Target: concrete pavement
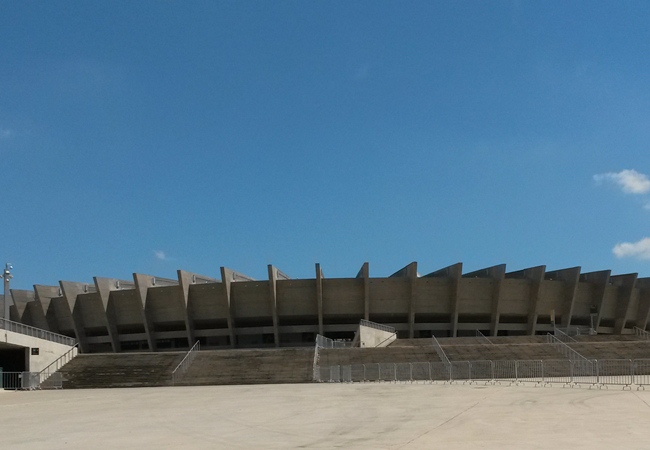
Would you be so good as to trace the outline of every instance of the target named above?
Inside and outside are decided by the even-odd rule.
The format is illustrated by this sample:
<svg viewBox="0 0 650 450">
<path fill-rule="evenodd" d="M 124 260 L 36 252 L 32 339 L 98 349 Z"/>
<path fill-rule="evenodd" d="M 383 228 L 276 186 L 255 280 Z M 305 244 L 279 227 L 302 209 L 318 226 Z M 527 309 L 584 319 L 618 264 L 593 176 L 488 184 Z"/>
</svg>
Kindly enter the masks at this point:
<svg viewBox="0 0 650 450">
<path fill-rule="evenodd" d="M 293 385 L 216 386 L 200 387 L 77 390 L 22 392 L 0 391 L 0 448 L 23 449 L 61 448 L 82 449 L 178 449 L 253 448 L 276 449 L 295 448 L 416 449 L 442 448 L 446 449 L 597 448 L 650 448 L 650 391 L 622 391 L 619 386 L 603 390 L 582 388 L 403 384 L 300 384 Z"/>
</svg>

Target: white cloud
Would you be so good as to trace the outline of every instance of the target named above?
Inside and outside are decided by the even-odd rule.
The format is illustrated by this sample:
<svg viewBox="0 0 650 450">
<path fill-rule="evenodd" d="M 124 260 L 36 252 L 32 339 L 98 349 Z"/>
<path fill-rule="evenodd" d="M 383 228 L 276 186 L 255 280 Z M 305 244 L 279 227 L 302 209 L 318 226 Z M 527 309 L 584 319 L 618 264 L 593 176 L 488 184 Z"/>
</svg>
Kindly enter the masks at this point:
<svg viewBox="0 0 650 450">
<path fill-rule="evenodd" d="M 631 257 L 644 260 L 650 260 L 650 238 L 644 238 L 636 242 L 632 243 L 627 242 L 619 243 L 612 250 L 615 256 L 619 258 L 626 258 Z"/>
<path fill-rule="evenodd" d="M 623 192 L 631 194 L 645 194 L 650 192 L 650 180 L 647 175 L 638 172 L 634 170 L 623 170 L 617 173 L 612 172 L 608 173 L 594 175 L 594 180 L 598 183 L 607 182 L 611 182 L 619 186 Z"/>
<path fill-rule="evenodd" d="M 166 261 L 170 259 L 169 258 L 165 253 L 165 252 L 161 250 L 156 250 L 158 251 L 154 251 L 154 256 L 158 259 L 162 261 Z"/>
</svg>

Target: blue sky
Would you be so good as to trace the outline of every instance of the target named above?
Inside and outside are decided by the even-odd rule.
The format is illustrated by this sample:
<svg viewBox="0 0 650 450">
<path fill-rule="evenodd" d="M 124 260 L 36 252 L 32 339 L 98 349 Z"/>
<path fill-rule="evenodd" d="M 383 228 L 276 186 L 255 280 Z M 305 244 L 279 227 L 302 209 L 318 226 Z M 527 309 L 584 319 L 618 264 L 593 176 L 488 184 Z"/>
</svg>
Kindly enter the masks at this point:
<svg viewBox="0 0 650 450">
<path fill-rule="evenodd" d="M 3 196 L 1 260 L 15 264 L 13 288 L 30 288 L 34 284 L 57 284 L 59 280 L 92 281 L 93 275 L 131 279 L 133 271 L 174 278 L 178 268 L 218 278 L 221 265 L 263 280 L 269 263 L 293 277 L 314 277 L 314 263 L 320 262 L 326 277 L 352 277 L 367 260 L 371 276 L 386 276 L 415 260 L 423 274 L 461 261 L 466 272 L 506 262 L 510 271 L 543 264 L 550 270 L 581 265 L 583 271 L 604 270 L 650 276 L 650 21 L 650 2 L 498 1 L 325 1 L 198 1 L 184 2 L 0 1 L 0 158 Z"/>
</svg>

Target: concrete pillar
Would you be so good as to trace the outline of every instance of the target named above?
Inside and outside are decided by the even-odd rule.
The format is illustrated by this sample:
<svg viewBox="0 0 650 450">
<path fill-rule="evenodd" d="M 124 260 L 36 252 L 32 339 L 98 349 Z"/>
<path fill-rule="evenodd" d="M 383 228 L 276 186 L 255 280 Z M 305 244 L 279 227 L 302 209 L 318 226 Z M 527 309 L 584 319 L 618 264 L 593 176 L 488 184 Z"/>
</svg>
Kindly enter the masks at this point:
<svg viewBox="0 0 650 450">
<path fill-rule="evenodd" d="M 555 280 L 564 282 L 565 286 L 564 293 L 562 300 L 562 307 L 559 313 L 561 316 L 561 327 L 569 327 L 571 324 L 576 294 L 580 276 L 581 268 L 579 267 L 574 267 L 548 272 L 546 272 L 545 277 L 546 280 Z"/>
<path fill-rule="evenodd" d="M 449 277 L 451 282 L 451 296 L 450 300 L 451 304 L 451 336 L 456 338 L 458 326 L 459 306 L 460 282 L 462 277 L 462 263 L 458 263 L 447 268 Z"/>
<path fill-rule="evenodd" d="M 272 265 L 268 265 L 269 292 L 269 296 L 271 305 L 275 347 L 279 347 L 280 345 L 279 329 L 277 309 L 277 283 L 278 275 L 279 271 Z"/>
<path fill-rule="evenodd" d="M 227 322 L 229 331 L 230 341 L 231 346 L 233 349 L 236 345 L 236 337 L 234 317 L 232 308 L 231 295 L 231 282 L 235 280 L 234 271 L 233 271 L 222 266 L 220 269 L 222 281 L 221 285 L 224 292 L 225 297 L 227 304 Z"/>
<path fill-rule="evenodd" d="M 611 270 L 606 270 L 602 271 L 592 272 L 581 274 L 580 277 L 580 282 L 586 282 L 594 285 L 594 298 L 593 300 L 594 304 L 597 308 L 597 316 L 594 325 L 595 330 L 598 330 L 602 316 L 603 304 L 604 301 L 606 288 L 609 283 L 611 274 Z"/>
<path fill-rule="evenodd" d="M 364 285 L 364 320 L 370 320 L 370 291 L 369 268 L 369 263 L 365 262 L 362 266 L 356 277 L 357 278 L 362 278 Z"/>
<path fill-rule="evenodd" d="M 155 277 L 148 275 L 133 273 L 133 276 L 135 285 L 136 293 L 140 301 L 142 318 L 143 323 L 148 344 L 149 350 L 153 352 L 157 350 L 157 344 L 153 322 L 152 321 L 147 306 L 148 289 L 154 286 L 154 279 Z"/>
<path fill-rule="evenodd" d="M 91 292 L 94 292 L 94 285 L 89 285 L 85 283 L 72 282 L 64 281 L 60 281 L 60 285 L 62 293 L 68 307 L 68 311 L 72 317 L 75 335 L 80 349 L 82 353 L 87 353 L 89 350 L 84 327 L 82 312 L 80 304 L 77 300 L 78 295 L 90 292 L 88 286 L 92 286 Z"/>
<path fill-rule="evenodd" d="M 622 334 L 625 327 L 632 296 L 636 283 L 638 277 L 638 273 L 612 276 L 609 281 L 614 285 L 618 287 L 614 333 L 617 334 Z"/>
<path fill-rule="evenodd" d="M 320 264 L 316 262 L 315 266 L 316 274 L 316 296 L 317 300 L 318 322 L 318 334 L 324 335 L 323 314 L 323 273 Z"/>
<path fill-rule="evenodd" d="M 390 277 L 405 277 L 409 279 L 409 287 L 408 294 L 409 298 L 408 317 L 408 328 L 409 332 L 408 334 L 409 338 L 414 338 L 415 301 L 414 298 L 415 297 L 417 277 L 417 262 L 413 262 L 391 275 Z"/>
</svg>

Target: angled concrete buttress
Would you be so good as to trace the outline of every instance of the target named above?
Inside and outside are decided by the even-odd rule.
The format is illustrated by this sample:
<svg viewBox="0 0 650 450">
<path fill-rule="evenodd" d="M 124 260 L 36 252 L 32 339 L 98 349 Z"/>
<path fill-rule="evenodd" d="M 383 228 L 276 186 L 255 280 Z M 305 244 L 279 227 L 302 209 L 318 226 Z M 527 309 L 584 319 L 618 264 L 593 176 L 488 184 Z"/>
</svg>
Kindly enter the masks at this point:
<svg viewBox="0 0 650 450">
<path fill-rule="evenodd" d="M 594 286 L 594 305 L 597 310 L 597 317 L 594 327 L 597 332 L 600 326 L 605 296 L 606 289 L 610 282 L 611 270 L 603 270 L 605 271 L 600 271 L 584 273 L 580 275 L 580 281 L 590 283 Z"/>
<path fill-rule="evenodd" d="M 639 301 L 638 312 L 636 320 L 636 326 L 643 330 L 647 329 L 650 312 L 650 278 L 637 278 L 636 286 L 639 291 Z"/>
<path fill-rule="evenodd" d="M 542 265 L 525 269 L 518 271 L 506 273 L 505 278 L 525 279 L 529 281 L 530 285 L 528 303 L 528 335 L 535 335 L 537 322 L 537 318 L 539 314 L 538 307 L 538 303 L 541 284 L 544 278 L 546 266 Z"/>
<path fill-rule="evenodd" d="M 563 306 L 562 311 L 559 311 L 562 327 L 570 327 L 575 303 L 577 289 L 579 281 L 581 269 L 580 267 L 572 267 L 574 268 L 569 268 L 546 272 L 545 277 L 544 275 L 545 280 L 558 280 L 564 282 L 564 295 L 560 302 Z"/>
<path fill-rule="evenodd" d="M 318 322 L 318 334 L 324 335 L 323 314 L 323 272 L 319 263 L 315 263 L 316 279 L 316 296 L 317 300 Z"/>
<path fill-rule="evenodd" d="M 615 320 L 614 331 L 615 334 L 621 334 L 626 324 L 631 300 L 638 276 L 637 272 L 632 274 L 618 275 L 610 277 L 610 281 L 613 285 L 618 287 L 617 291 Z"/>
<path fill-rule="evenodd" d="M 134 282 L 110 278 L 94 277 L 94 282 L 96 290 L 99 296 L 104 310 L 105 322 L 110 342 L 114 352 L 120 352 L 121 348 L 117 326 L 115 306 L 111 300 L 110 302 L 110 293 L 113 291 L 117 291 L 127 286 L 132 287 Z"/>
<path fill-rule="evenodd" d="M 27 307 L 28 303 L 35 301 L 35 295 L 34 291 L 26 290 L 20 290 L 10 289 L 10 294 L 14 303 L 10 307 L 10 320 L 16 322 L 28 323 L 23 319 L 26 319 L 25 314 Z"/>
<path fill-rule="evenodd" d="M 500 314 L 501 316 L 501 291 L 506 271 L 506 265 L 504 264 L 494 266 L 490 267 L 465 274 L 463 274 L 463 278 L 487 278 L 492 280 L 493 284 L 492 294 L 491 321 L 491 336 L 498 336 Z"/>
<path fill-rule="evenodd" d="M 180 287 L 181 301 L 185 311 L 184 319 L 186 327 L 188 342 L 190 347 L 196 342 L 195 331 L 195 326 L 191 312 L 189 299 L 190 285 L 202 283 L 217 283 L 217 279 L 181 270 L 177 270 L 178 278 L 178 282 Z"/>
<path fill-rule="evenodd" d="M 364 320 L 370 320 L 370 285 L 369 266 L 369 262 L 364 262 L 360 270 L 356 276 L 357 279 L 363 279 L 364 287 Z"/>
<path fill-rule="evenodd" d="M 280 345 L 279 327 L 278 318 L 278 312 L 277 283 L 278 279 L 287 280 L 291 278 L 272 265 L 268 265 L 269 291 L 269 295 L 271 306 L 274 335 L 274 339 L 275 347 L 279 347 Z"/>
<path fill-rule="evenodd" d="M 237 281 L 238 276 L 237 272 L 222 266 L 220 269 L 222 281 L 221 286 L 224 292 L 225 300 L 227 303 L 226 307 L 228 312 L 227 315 L 227 321 L 229 332 L 230 345 L 232 348 L 236 347 L 236 331 L 235 329 L 236 325 L 234 319 L 233 308 L 231 294 L 231 283 Z"/>
<path fill-rule="evenodd" d="M 415 302 L 414 297 L 415 297 L 417 277 L 418 277 L 417 270 L 417 262 L 413 262 L 389 276 L 391 277 L 404 277 L 409 279 L 408 297 L 409 301 L 408 314 L 408 336 L 411 340 L 414 336 L 415 308 Z"/>
<path fill-rule="evenodd" d="M 34 285 L 35 299 L 37 305 L 31 306 L 30 304 L 31 315 L 33 322 L 33 326 L 51 331 L 59 334 L 59 328 L 55 312 L 52 306 L 52 299 L 62 297 L 61 288 L 58 286 L 54 286 Z"/>
<path fill-rule="evenodd" d="M 86 353 L 89 351 L 88 344 L 83 323 L 83 317 L 80 302 L 77 301 L 79 295 L 95 291 L 94 285 L 90 285 L 86 283 L 64 281 L 60 281 L 60 285 L 63 296 L 68 307 L 67 313 L 71 316 L 77 341 L 81 352 Z"/>
<path fill-rule="evenodd" d="M 454 264 L 425 275 L 426 278 L 443 277 L 448 279 L 450 284 L 450 300 L 449 310 L 451 311 L 450 322 L 450 337 L 457 337 L 459 312 L 459 302 L 461 285 L 462 271 L 462 263 L 458 263 Z"/>
<path fill-rule="evenodd" d="M 154 328 L 151 318 L 147 308 L 147 303 L 148 289 L 154 286 L 154 277 L 148 275 L 133 273 L 133 276 L 137 294 L 140 301 L 142 319 L 148 345 L 150 351 L 157 351 L 157 343 L 155 335 Z"/>
</svg>

